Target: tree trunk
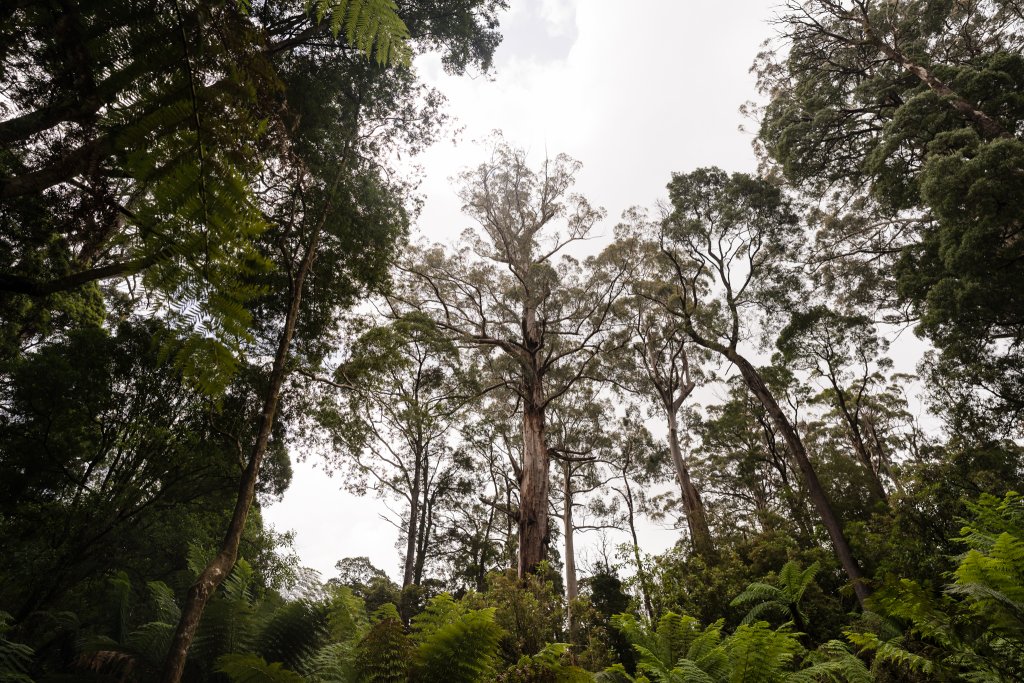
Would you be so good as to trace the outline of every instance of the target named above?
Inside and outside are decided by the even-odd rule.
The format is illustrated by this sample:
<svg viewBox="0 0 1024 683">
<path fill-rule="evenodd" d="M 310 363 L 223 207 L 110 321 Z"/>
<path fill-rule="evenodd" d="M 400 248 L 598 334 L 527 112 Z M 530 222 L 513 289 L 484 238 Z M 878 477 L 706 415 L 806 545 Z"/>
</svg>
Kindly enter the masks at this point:
<svg viewBox="0 0 1024 683">
<path fill-rule="evenodd" d="M 420 458 L 417 456 L 412 489 L 410 493 L 410 503 L 409 520 L 407 526 L 407 538 L 402 587 L 406 587 L 413 583 L 419 525 L 419 519 L 421 475 Z"/>
<path fill-rule="evenodd" d="M 740 371 L 749 389 L 762 404 L 786 442 L 807 484 L 809 495 L 830 537 L 836 556 L 852 584 L 857 598 L 862 608 L 870 592 L 864 581 L 864 577 L 845 536 L 841 522 L 835 514 L 797 432 L 752 364 L 733 349 L 728 349 L 726 355 Z"/>
<path fill-rule="evenodd" d="M 653 624 L 654 617 L 649 580 L 642 561 L 636 529 L 634 507 L 631 489 L 628 479 L 624 477 L 626 493 L 627 513 L 627 520 L 632 540 L 633 553 L 645 609 L 649 618 Z"/>
<path fill-rule="evenodd" d="M 851 442 L 858 457 L 867 470 L 868 480 L 868 487 L 872 495 L 878 500 L 887 506 L 889 505 L 888 496 L 885 491 L 877 471 L 872 462 L 871 455 L 863 438 L 857 417 L 850 408 L 846 400 L 844 393 L 834 379 L 829 378 L 835 392 L 838 405 L 847 423 Z"/>
<path fill-rule="evenodd" d="M 693 485 L 679 446 L 677 417 L 670 409 L 667 414 L 668 422 L 668 438 L 671 456 L 676 470 L 677 478 L 680 487 L 683 506 L 694 549 L 704 560 L 709 561 L 714 557 L 715 551 L 706 516 L 706 512 L 696 487 Z"/>
<path fill-rule="evenodd" d="M 424 499 L 421 506 L 421 513 L 418 533 L 419 537 L 416 546 L 416 557 L 413 575 L 413 583 L 419 586 L 422 582 L 426 558 L 433 526 L 433 507 L 436 501 L 435 496 L 427 497 L 428 489 L 424 486 Z"/>
<path fill-rule="evenodd" d="M 539 564 L 546 559 L 549 541 L 548 520 L 548 495 L 549 457 L 545 443 L 545 419 L 541 401 L 539 381 L 537 381 L 529 400 L 524 401 L 523 424 L 523 455 L 522 478 L 520 485 L 520 504 L 518 524 L 519 540 L 518 576 L 522 578 L 527 574 L 534 572 Z"/>
<path fill-rule="evenodd" d="M 963 98 L 947 84 L 934 75 L 929 69 L 913 61 L 900 49 L 885 42 L 883 38 L 876 33 L 865 15 L 861 22 L 869 42 L 876 47 L 890 59 L 915 76 L 931 90 L 948 101 L 950 105 L 966 118 L 976 124 L 984 135 L 991 138 L 1004 137 L 1012 137 L 1000 123 Z"/>
<path fill-rule="evenodd" d="M 276 415 L 282 387 L 287 375 L 286 363 L 300 310 L 304 282 L 314 262 L 322 229 L 322 221 L 313 232 L 292 284 L 291 299 L 275 356 L 266 395 L 258 421 L 256 437 L 251 449 L 247 465 L 240 480 L 234 511 L 219 552 L 203 571 L 189 590 L 164 665 L 160 680 L 164 683 L 179 683 L 184 671 L 188 651 L 208 600 L 234 567 L 247 516 L 251 507 L 262 461 L 267 447 Z"/>
<path fill-rule="evenodd" d="M 574 551 L 574 541 L 572 512 L 573 502 L 573 496 L 570 465 L 566 462 L 563 466 L 563 517 L 565 553 L 566 594 L 567 614 L 570 642 L 574 642 L 576 631 L 573 607 L 573 603 L 578 597 L 578 585 Z"/>
</svg>

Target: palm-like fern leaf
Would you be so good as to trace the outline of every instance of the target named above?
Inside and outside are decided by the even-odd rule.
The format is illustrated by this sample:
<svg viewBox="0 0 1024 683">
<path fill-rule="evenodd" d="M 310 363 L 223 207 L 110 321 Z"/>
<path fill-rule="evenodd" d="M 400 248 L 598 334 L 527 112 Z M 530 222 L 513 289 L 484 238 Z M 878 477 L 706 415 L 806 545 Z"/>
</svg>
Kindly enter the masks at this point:
<svg viewBox="0 0 1024 683">
<path fill-rule="evenodd" d="M 348 44 L 369 57 L 373 56 L 379 64 L 393 63 L 408 64 L 411 54 L 408 44 L 409 31 L 397 13 L 397 6 L 393 0 L 315 0 L 315 13 L 318 23 L 328 18 L 331 31 L 336 36 L 343 33 Z M 313 0 L 307 0 L 307 7 L 311 8 L 314 4 Z"/>
<path fill-rule="evenodd" d="M 284 668 L 282 664 L 276 662 L 269 664 L 262 658 L 253 654 L 228 654 L 219 658 L 217 662 L 217 671 L 226 675 L 232 683 L 305 683 L 304 678 L 297 673 Z"/>
</svg>

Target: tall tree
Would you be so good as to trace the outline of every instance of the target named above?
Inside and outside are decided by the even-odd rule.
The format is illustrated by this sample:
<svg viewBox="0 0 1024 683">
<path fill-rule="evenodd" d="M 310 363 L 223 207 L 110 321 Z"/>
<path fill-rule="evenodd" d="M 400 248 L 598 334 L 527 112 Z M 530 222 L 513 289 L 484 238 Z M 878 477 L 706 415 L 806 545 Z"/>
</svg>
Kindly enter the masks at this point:
<svg viewBox="0 0 1024 683">
<path fill-rule="evenodd" d="M 902 0 L 894 3 L 863 0 L 815 0 L 787 3 L 778 21 L 780 50 L 766 50 L 756 66 L 761 91 L 772 99 L 763 111 L 759 140 L 789 181 L 825 200 L 816 260 L 835 277 L 839 293 L 857 292 L 858 304 L 917 322 L 919 330 L 941 349 L 945 361 L 971 369 L 959 377 L 983 403 L 991 398 L 993 415 L 1010 416 L 1009 432 L 1016 432 L 1024 406 L 1022 263 L 1021 221 L 1024 156 L 1021 123 L 1024 118 L 1024 16 L 1018 2 Z M 848 287 L 851 278 L 865 286 Z"/>
<path fill-rule="evenodd" d="M 696 552 L 708 560 L 713 559 L 715 552 L 704 504 L 680 445 L 679 416 L 684 403 L 696 387 L 700 372 L 690 361 L 707 354 L 689 338 L 674 315 L 657 302 L 655 292 L 672 273 L 665 269 L 665 262 L 658 258 L 656 245 L 643 239 L 643 227 L 647 216 L 634 210 L 628 223 L 620 227 L 613 253 L 618 258 L 642 265 L 633 271 L 630 279 L 631 295 L 622 299 L 616 309 L 621 328 L 615 333 L 620 337 L 613 353 L 607 355 L 608 376 L 618 389 L 640 397 L 647 403 L 655 405 L 664 418 L 667 429 L 666 437 L 691 541 Z"/>
<path fill-rule="evenodd" d="M 798 432 L 755 365 L 740 350 L 740 343 L 749 335 L 759 310 L 777 310 L 786 304 L 786 296 L 798 290 L 785 262 L 800 232 L 797 219 L 779 188 L 767 181 L 740 174 L 728 175 L 719 169 L 710 168 L 674 176 L 668 187 L 673 208 L 661 225 L 661 249 L 675 273 L 667 304 L 680 320 L 691 341 L 729 360 L 737 369 L 751 393 L 761 402 L 796 461 L 812 502 L 828 534 L 837 557 L 862 604 L 870 593 L 842 525 L 828 498 Z"/>
<path fill-rule="evenodd" d="M 879 435 L 876 421 L 871 416 L 870 398 L 875 386 L 885 381 L 881 373 L 891 366 L 891 361 L 882 356 L 887 345 L 876 333 L 868 320 L 859 316 L 842 316 L 821 306 L 794 314 L 780 335 L 777 345 L 786 359 L 797 367 L 810 371 L 812 378 L 826 381 L 825 399 L 832 403 L 844 423 L 846 433 L 856 457 L 864 467 L 872 495 L 880 502 L 888 504 L 888 496 L 882 481 L 883 475 L 898 487 L 898 482 L 893 478 L 890 456 Z"/>
<path fill-rule="evenodd" d="M 345 485 L 360 493 L 372 488 L 379 495 L 400 499 L 404 508 L 396 525 L 405 540 L 402 587 L 421 582 L 427 558 L 435 555 L 436 518 L 440 508 L 468 491 L 458 491 L 469 463 L 455 451 L 448 435 L 464 417 L 463 406 L 474 395 L 462 366 L 463 355 L 427 321 L 404 320 L 367 330 L 349 346 L 347 359 L 336 368 L 334 382 L 345 391 L 340 401 L 325 408 L 326 424 L 339 450 L 336 456 L 339 465 L 349 473 Z"/>
<path fill-rule="evenodd" d="M 472 229 L 463 234 L 463 247 L 451 254 L 439 246 L 415 250 L 399 266 L 407 281 L 395 300 L 425 313 L 462 343 L 477 347 L 485 357 L 485 365 L 517 395 L 521 405 L 523 449 L 518 515 L 520 576 L 533 572 L 546 555 L 549 541 L 548 518 L 549 453 L 545 439 L 546 409 L 583 376 L 598 353 L 613 301 L 622 290 L 622 276 L 618 272 L 598 273 L 604 264 L 592 258 L 582 263 L 563 253 L 570 244 L 587 238 L 604 212 L 570 191 L 580 164 L 564 154 L 548 160 L 536 171 L 529 167 L 526 153 L 497 138 L 489 160 L 462 175 L 461 195 L 466 213 L 478 221 L 483 234 Z"/>
</svg>

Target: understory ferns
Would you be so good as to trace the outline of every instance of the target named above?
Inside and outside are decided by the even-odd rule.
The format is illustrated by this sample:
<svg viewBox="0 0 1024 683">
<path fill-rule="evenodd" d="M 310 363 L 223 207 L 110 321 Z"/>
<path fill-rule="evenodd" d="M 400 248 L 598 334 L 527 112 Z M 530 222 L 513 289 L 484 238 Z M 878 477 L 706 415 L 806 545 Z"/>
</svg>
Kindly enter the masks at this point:
<svg viewBox="0 0 1024 683">
<path fill-rule="evenodd" d="M 495 679 L 499 683 L 544 683 L 549 681 L 553 683 L 591 683 L 594 679 L 592 674 L 570 662 L 570 645 L 566 643 L 548 643 L 536 655 L 525 655 L 512 667 L 508 669 Z"/>
<path fill-rule="evenodd" d="M 985 493 L 976 504 L 969 505 L 973 518 L 962 528 L 960 540 L 969 547 L 953 574 L 953 582 L 939 595 L 910 579 L 901 579 L 886 587 L 872 602 L 873 614 L 866 615 L 866 629 L 849 628 L 847 638 L 864 652 L 874 655 L 874 669 L 919 672 L 934 680 L 1004 681 L 1024 679 L 1024 497 L 1011 491 L 1001 499 Z"/>
<path fill-rule="evenodd" d="M 32 681 L 28 674 L 34 652 L 30 646 L 8 640 L 6 636 L 9 629 L 10 614 L 0 611 L 0 683 L 31 683 Z"/>
<path fill-rule="evenodd" d="M 810 652 L 801 645 L 797 634 L 785 628 L 773 630 L 764 621 L 739 626 L 731 635 L 723 636 L 723 619 L 705 627 L 694 618 L 669 612 L 662 616 L 655 629 L 643 624 L 631 615 L 617 615 L 612 622 L 633 645 L 640 657 L 635 676 L 631 675 L 621 664 L 611 667 L 597 677 L 601 683 L 769 683 L 827 681 L 857 683 L 873 680 L 866 666 L 839 641 L 831 641 Z"/>
<path fill-rule="evenodd" d="M 791 624 L 800 632 L 806 632 L 807 620 L 799 606 L 807 589 L 813 582 L 821 566 L 817 561 L 802 571 L 798 562 L 789 561 L 782 567 L 775 585 L 763 582 L 753 582 L 729 604 L 734 607 L 749 607 L 749 611 L 742 620 L 742 624 L 750 624 L 768 617 L 781 617 L 788 620 L 787 624 Z"/>
</svg>

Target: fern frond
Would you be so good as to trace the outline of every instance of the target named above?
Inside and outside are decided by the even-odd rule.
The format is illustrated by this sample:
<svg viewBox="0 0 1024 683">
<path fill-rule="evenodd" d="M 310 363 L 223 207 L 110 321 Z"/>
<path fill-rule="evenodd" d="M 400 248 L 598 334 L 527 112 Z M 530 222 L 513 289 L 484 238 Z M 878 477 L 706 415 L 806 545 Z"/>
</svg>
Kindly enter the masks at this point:
<svg viewBox="0 0 1024 683">
<path fill-rule="evenodd" d="M 252 654 L 228 654 L 221 657 L 217 660 L 216 671 L 224 674 L 230 679 L 231 683 L 305 683 L 303 678 L 297 673 L 286 669 L 279 663 L 268 664 L 263 658 Z"/>
<path fill-rule="evenodd" d="M 780 600 L 784 597 L 782 592 L 778 587 L 768 584 L 760 582 L 755 582 L 748 585 L 746 589 L 738 595 L 730 602 L 730 606 L 736 607 L 756 602 L 762 602 Z"/>
<path fill-rule="evenodd" d="M 796 654 L 802 649 L 795 635 L 789 632 L 771 630 L 766 622 L 758 622 L 752 625 L 742 625 L 724 642 L 732 663 L 731 681 L 769 681 L 778 679 L 783 671 L 789 668 Z"/>
<path fill-rule="evenodd" d="M 374 58 L 379 65 L 390 64 L 409 65 L 411 58 L 410 38 L 408 29 L 398 14 L 398 9 L 394 0 L 317 0 L 314 14 L 318 23 L 328 19 L 331 32 L 336 37 L 344 33 L 347 43 L 368 58 Z M 312 8 L 312 0 L 307 0 L 307 11 Z"/>
<path fill-rule="evenodd" d="M 875 679 L 863 661 L 851 653 L 841 641 L 829 641 L 807 656 L 807 660 L 811 665 L 790 674 L 786 678 L 787 683 L 818 683 L 825 681 L 836 683 L 870 683 Z"/>
<path fill-rule="evenodd" d="M 326 606 L 308 600 L 297 600 L 286 604 L 277 610 L 273 614 L 263 627 L 257 639 L 256 652 L 272 662 L 280 662 L 286 668 L 293 671 L 304 672 L 308 661 L 313 659 L 319 649 L 327 642 L 329 632 Z"/>
<path fill-rule="evenodd" d="M 416 653 L 416 667 L 418 679 L 428 683 L 475 683 L 487 680 L 492 672 L 502 630 L 494 621 L 494 608 L 465 613 L 443 625 L 434 626 L 429 632 L 421 631 L 421 641 Z M 552 650 L 548 655 L 560 658 L 562 653 L 555 654 Z"/>
<path fill-rule="evenodd" d="M 0 681 L 7 683 L 33 683 L 27 673 L 35 653 L 32 648 L 24 644 L 12 642 L 5 637 L 11 617 L 8 613 L 0 611 Z"/>
</svg>

